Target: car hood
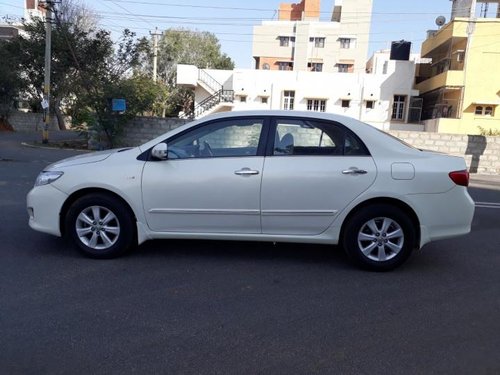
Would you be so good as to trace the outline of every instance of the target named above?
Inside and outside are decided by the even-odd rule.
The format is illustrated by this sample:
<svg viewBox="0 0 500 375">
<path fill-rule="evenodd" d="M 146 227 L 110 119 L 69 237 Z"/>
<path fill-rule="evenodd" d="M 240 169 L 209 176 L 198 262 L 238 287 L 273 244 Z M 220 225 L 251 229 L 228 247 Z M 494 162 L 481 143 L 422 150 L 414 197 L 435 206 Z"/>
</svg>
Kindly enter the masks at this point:
<svg viewBox="0 0 500 375">
<path fill-rule="evenodd" d="M 109 150 L 94 152 L 88 154 L 80 155 L 64 159 L 56 162 L 48 166 L 45 170 L 52 170 L 78 165 L 85 164 L 94 163 L 102 161 L 106 159 L 111 155 L 123 149 L 113 149 Z"/>
</svg>

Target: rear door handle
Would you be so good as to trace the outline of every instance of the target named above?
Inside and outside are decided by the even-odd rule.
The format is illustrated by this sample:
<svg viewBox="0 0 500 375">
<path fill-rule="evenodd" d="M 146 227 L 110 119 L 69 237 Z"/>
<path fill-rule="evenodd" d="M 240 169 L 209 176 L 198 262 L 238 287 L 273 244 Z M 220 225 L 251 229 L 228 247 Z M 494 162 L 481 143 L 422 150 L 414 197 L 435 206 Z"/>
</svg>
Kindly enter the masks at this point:
<svg viewBox="0 0 500 375">
<path fill-rule="evenodd" d="M 360 169 L 356 168 L 350 168 L 346 170 L 344 170 L 343 169 L 342 174 L 348 174 L 352 175 L 363 174 L 367 174 L 367 171 L 365 170 Z"/>
<path fill-rule="evenodd" d="M 259 173 L 260 172 L 256 170 L 252 170 L 249 168 L 243 168 L 234 172 L 236 175 L 247 176 L 254 175 L 258 175 Z"/>
</svg>

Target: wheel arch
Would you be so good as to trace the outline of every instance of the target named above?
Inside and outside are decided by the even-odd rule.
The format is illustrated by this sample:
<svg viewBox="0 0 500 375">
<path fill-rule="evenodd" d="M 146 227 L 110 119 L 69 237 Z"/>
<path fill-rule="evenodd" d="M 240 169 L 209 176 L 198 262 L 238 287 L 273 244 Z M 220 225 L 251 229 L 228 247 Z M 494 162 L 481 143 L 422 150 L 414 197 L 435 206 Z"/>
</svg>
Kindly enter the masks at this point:
<svg viewBox="0 0 500 375">
<path fill-rule="evenodd" d="M 415 229 L 415 239 L 414 248 L 419 248 L 420 246 L 421 233 L 420 226 L 420 222 L 416 213 L 411 206 L 404 202 L 400 200 L 395 198 L 385 197 L 378 197 L 376 198 L 372 198 L 362 202 L 355 206 L 344 219 L 342 224 L 339 238 L 342 243 L 344 240 L 344 234 L 345 228 L 351 217 L 361 210 L 369 206 L 376 204 L 385 204 L 393 206 L 398 208 L 407 213 Z"/>
<path fill-rule="evenodd" d="M 101 188 L 85 188 L 76 191 L 69 195 L 62 207 L 60 211 L 59 218 L 59 224 L 62 236 L 65 236 L 66 232 L 65 223 L 65 219 L 69 209 L 74 202 L 80 198 L 86 195 L 93 194 L 102 194 L 110 196 L 119 200 L 129 212 L 132 216 L 134 221 L 137 222 L 137 218 L 134 211 L 128 202 L 122 197 L 118 194 L 114 192 L 107 189 Z"/>
</svg>

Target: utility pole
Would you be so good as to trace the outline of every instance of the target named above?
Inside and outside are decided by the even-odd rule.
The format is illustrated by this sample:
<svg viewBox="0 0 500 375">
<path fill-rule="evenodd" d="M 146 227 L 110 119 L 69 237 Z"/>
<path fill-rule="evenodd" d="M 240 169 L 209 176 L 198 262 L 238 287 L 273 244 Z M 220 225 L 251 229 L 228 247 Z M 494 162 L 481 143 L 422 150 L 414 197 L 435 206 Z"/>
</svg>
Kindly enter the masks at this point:
<svg viewBox="0 0 500 375">
<path fill-rule="evenodd" d="M 46 0 L 46 23 L 45 58 L 44 83 L 44 93 L 43 97 L 42 106 L 44 113 L 44 124 L 42 136 L 42 143 L 46 144 L 49 140 L 49 134 L 48 130 L 50 121 L 50 84 L 51 80 L 50 76 L 51 68 L 51 42 L 52 20 L 52 12 L 53 0 Z"/>
<path fill-rule="evenodd" d="M 157 67 L 158 47 L 158 36 L 160 36 L 163 34 L 160 32 L 158 32 L 158 28 L 156 27 L 154 32 L 150 32 L 153 38 L 153 81 L 157 83 Z"/>
</svg>

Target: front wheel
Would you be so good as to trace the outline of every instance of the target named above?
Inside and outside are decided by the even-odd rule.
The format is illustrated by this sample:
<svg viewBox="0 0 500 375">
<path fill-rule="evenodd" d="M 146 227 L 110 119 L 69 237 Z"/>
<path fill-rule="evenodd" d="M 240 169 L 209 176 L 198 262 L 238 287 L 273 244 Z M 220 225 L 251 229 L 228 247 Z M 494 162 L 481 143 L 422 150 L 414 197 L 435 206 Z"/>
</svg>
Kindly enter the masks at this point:
<svg viewBox="0 0 500 375">
<path fill-rule="evenodd" d="M 346 224 L 343 237 L 343 246 L 349 256 L 360 266 L 366 269 L 377 271 L 386 271 L 394 269 L 406 261 L 410 255 L 415 243 L 415 230 L 412 222 L 405 212 L 394 206 L 378 204 L 362 208 L 351 217 Z"/>
<path fill-rule="evenodd" d="M 66 216 L 66 227 L 68 234 L 78 249 L 87 256 L 94 258 L 112 258 L 121 255 L 132 247 L 134 242 L 135 234 L 134 220 L 128 209 L 119 200 L 112 196 L 104 194 L 89 194 L 78 199 L 72 204 Z"/>
</svg>

